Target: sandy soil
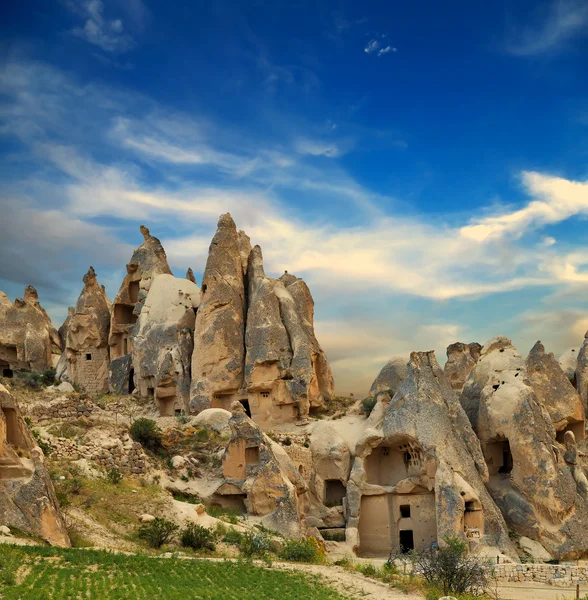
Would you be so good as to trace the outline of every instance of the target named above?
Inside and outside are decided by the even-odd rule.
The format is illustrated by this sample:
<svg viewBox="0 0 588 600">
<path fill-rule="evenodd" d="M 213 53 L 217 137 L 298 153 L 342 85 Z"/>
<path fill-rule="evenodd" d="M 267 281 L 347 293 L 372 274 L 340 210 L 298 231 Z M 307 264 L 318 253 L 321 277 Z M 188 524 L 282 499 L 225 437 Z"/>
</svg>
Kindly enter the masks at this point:
<svg viewBox="0 0 588 600">
<path fill-rule="evenodd" d="M 549 585 L 531 584 L 520 584 L 510 583 L 499 586 L 498 590 L 500 600 L 571 600 L 576 598 L 576 592 L 575 588 L 561 588 Z M 583 583 L 580 587 L 580 598 L 583 598 L 588 592 L 588 585 Z"/>
</svg>

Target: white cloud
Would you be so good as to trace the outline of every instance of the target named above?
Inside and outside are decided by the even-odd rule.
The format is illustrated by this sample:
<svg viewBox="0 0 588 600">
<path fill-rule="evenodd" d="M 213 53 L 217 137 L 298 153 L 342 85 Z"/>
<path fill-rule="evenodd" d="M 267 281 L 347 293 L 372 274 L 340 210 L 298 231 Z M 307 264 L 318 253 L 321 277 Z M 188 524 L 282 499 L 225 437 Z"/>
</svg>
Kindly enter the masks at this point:
<svg viewBox="0 0 588 600">
<path fill-rule="evenodd" d="M 84 16 L 85 22 L 83 26 L 74 28 L 72 32 L 75 36 L 79 37 L 107 52 L 116 53 L 123 53 L 128 51 L 135 46 L 135 42 L 131 35 L 125 32 L 122 19 L 107 19 L 104 15 L 104 5 L 102 0 L 82 0 L 81 2 L 71 5 Z"/>
<path fill-rule="evenodd" d="M 386 54 L 390 52 L 395 53 L 397 52 L 397 48 L 396 48 L 389 45 L 385 47 L 380 49 L 377 54 L 379 56 L 385 55 Z"/>
<path fill-rule="evenodd" d="M 506 45 L 507 52 L 519 56 L 530 56 L 544 54 L 558 49 L 566 42 L 577 35 L 586 34 L 588 30 L 588 3 L 584 0 L 551 0 L 547 15 L 543 15 L 542 19 L 532 25 L 527 25 L 520 30 L 512 33 L 511 38 Z"/>
<path fill-rule="evenodd" d="M 298 153 L 302 154 L 306 154 L 314 156 L 323 156 L 331 158 L 335 158 L 341 156 L 346 153 L 346 149 L 343 145 L 336 142 L 325 142 L 318 140 L 314 140 L 306 138 L 300 138 L 295 141 L 295 148 Z M 344 143 L 346 147 L 350 145 L 347 141 Z"/>
<path fill-rule="evenodd" d="M 373 39 L 368 42 L 364 49 L 364 52 L 368 54 L 372 53 L 379 49 L 381 45 L 379 41 L 375 39 Z"/>
</svg>

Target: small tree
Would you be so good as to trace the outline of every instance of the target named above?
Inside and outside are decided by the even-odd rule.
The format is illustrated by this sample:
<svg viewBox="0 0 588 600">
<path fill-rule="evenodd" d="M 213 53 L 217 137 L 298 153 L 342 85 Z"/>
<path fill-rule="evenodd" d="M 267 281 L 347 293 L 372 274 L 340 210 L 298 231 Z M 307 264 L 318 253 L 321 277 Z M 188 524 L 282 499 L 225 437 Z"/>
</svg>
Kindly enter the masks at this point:
<svg viewBox="0 0 588 600">
<path fill-rule="evenodd" d="M 147 542 L 147 544 L 153 548 L 159 548 L 163 545 L 171 541 L 179 528 L 175 523 L 161 518 L 157 518 L 153 521 L 142 525 L 139 529 L 137 533 L 138 538 Z"/>
<path fill-rule="evenodd" d="M 191 522 L 187 524 L 186 528 L 182 531 L 180 539 L 182 546 L 191 548 L 196 550 L 201 549 L 206 549 L 214 551 L 216 547 L 215 540 L 216 537 L 214 533 L 208 529 Z"/>
<path fill-rule="evenodd" d="M 122 473 L 121 473 L 118 469 L 114 468 L 107 472 L 107 478 L 109 482 L 116 485 L 118 484 L 122 481 L 123 477 Z"/>
<path fill-rule="evenodd" d="M 130 428 L 130 435 L 132 439 L 140 443 L 143 447 L 152 451 L 157 451 L 162 445 L 162 433 L 155 421 L 145 418 L 139 418 L 133 422 Z"/>
<path fill-rule="evenodd" d="M 440 588 L 444 595 L 469 593 L 476 594 L 483 594 L 489 590 L 491 570 L 489 563 L 479 557 L 468 554 L 467 543 L 462 539 L 455 537 L 445 537 L 444 545 L 432 547 L 421 553 L 415 553 L 411 555 L 413 562 L 413 572 L 423 577 L 428 584 Z"/>
</svg>

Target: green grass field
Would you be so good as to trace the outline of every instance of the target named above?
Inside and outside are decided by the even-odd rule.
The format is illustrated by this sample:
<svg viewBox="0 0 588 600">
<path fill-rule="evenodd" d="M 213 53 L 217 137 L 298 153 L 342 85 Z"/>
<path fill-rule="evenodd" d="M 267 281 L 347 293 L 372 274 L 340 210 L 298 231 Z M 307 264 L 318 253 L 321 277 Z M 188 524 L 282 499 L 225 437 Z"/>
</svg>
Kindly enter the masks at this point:
<svg viewBox="0 0 588 600">
<path fill-rule="evenodd" d="M 0 548 L 0 599 L 5 600 L 154 600 L 158 599 L 255 600 L 342 600 L 342 596 L 322 585 L 318 579 L 300 574 L 293 574 L 244 562 L 168 559 L 137 555 L 130 556 L 99 551 L 65 550 L 50 548 Z M 9 582 L 13 574 L 16 581 Z"/>
</svg>

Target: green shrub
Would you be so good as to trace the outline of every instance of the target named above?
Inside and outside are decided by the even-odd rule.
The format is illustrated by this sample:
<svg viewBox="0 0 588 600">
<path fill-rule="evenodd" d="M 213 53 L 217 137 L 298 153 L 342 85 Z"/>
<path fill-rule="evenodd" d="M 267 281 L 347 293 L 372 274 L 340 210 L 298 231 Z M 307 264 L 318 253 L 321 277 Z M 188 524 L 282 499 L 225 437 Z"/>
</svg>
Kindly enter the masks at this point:
<svg viewBox="0 0 588 600">
<path fill-rule="evenodd" d="M 175 523 L 161 518 L 156 518 L 154 521 L 144 524 L 138 529 L 137 536 L 138 538 L 144 540 L 151 548 L 159 548 L 163 545 L 171 541 L 179 528 Z"/>
<path fill-rule="evenodd" d="M 264 534 L 253 534 L 252 532 L 244 533 L 239 544 L 239 549 L 242 554 L 248 558 L 257 557 L 264 557 L 269 551 L 271 547 L 271 541 L 269 537 Z"/>
<path fill-rule="evenodd" d="M 287 540 L 280 554 L 280 558 L 289 561 L 297 562 L 314 563 L 322 562 L 323 558 L 323 554 L 320 549 L 316 540 L 310 538 L 303 540 Z"/>
<path fill-rule="evenodd" d="M 361 410 L 364 415 L 369 416 L 373 410 L 377 403 L 377 398 L 367 397 L 362 402 Z"/>
<path fill-rule="evenodd" d="M 231 528 L 223 535 L 222 540 L 224 543 L 240 547 L 243 540 L 243 533 Z"/>
<path fill-rule="evenodd" d="M 40 435 L 39 431 L 35 429 L 32 429 L 31 432 L 37 444 L 42 450 L 44 455 L 48 457 L 52 453 L 53 449 Z"/>
<path fill-rule="evenodd" d="M 110 483 L 117 485 L 122 481 L 123 477 L 122 473 L 121 473 L 118 469 L 114 468 L 110 470 L 109 470 L 107 474 L 107 478 Z"/>
<path fill-rule="evenodd" d="M 378 574 L 378 569 L 371 563 L 362 563 L 357 565 L 356 570 L 363 574 L 364 576 L 371 577 L 376 577 Z"/>
<path fill-rule="evenodd" d="M 56 370 L 52 368 L 42 371 L 18 372 L 17 377 L 28 387 L 32 389 L 37 390 L 44 386 L 54 385 Z"/>
<path fill-rule="evenodd" d="M 206 528 L 193 523 L 189 523 L 181 533 L 180 539 L 182 547 L 188 547 L 196 550 L 201 549 L 206 549 L 214 551 L 216 547 L 216 537 L 213 532 Z"/>
<path fill-rule="evenodd" d="M 237 524 L 242 514 L 240 511 L 234 508 L 220 507 L 222 506 L 216 505 L 217 504 L 208 506 L 206 510 L 209 515 L 218 519 L 221 519 L 232 524 Z"/>
<path fill-rule="evenodd" d="M 133 422 L 130 428 L 130 435 L 132 439 L 140 443 L 145 448 L 154 452 L 162 448 L 162 433 L 155 421 L 145 418 L 139 418 Z"/>
</svg>

